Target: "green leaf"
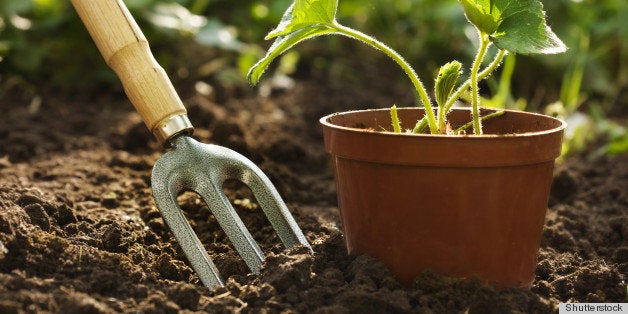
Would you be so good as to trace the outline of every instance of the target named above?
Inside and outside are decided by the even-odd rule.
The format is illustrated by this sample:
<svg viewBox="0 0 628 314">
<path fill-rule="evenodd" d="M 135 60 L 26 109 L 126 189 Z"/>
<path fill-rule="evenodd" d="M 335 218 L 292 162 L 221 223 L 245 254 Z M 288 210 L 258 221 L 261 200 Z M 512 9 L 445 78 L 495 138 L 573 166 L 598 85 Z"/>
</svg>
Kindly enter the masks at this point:
<svg viewBox="0 0 628 314">
<path fill-rule="evenodd" d="M 552 54 L 565 52 L 567 49 L 564 43 L 557 37 L 546 23 L 545 13 L 541 2 L 537 0 L 496 0 L 494 4 L 502 10 L 501 21 L 496 32 L 491 37 L 492 42 L 499 48 L 507 50 L 511 52 L 525 54 L 535 53 L 540 54 Z"/>
<path fill-rule="evenodd" d="M 462 64 L 457 61 L 452 61 L 442 66 L 439 71 L 438 75 L 436 79 L 435 88 L 435 95 L 437 104 L 442 108 L 446 103 L 452 92 L 456 84 L 461 73 Z"/>
<path fill-rule="evenodd" d="M 254 85 L 258 83 L 262 75 L 270 63 L 276 58 L 295 45 L 305 40 L 313 38 L 322 35 L 334 33 L 336 31 L 325 26 L 315 26 L 311 27 L 300 29 L 285 36 L 278 36 L 275 41 L 268 51 L 266 55 L 253 66 L 248 72 L 247 77 L 250 83 Z"/>
<path fill-rule="evenodd" d="M 267 35 L 265 39 L 271 39 L 279 36 L 283 36 L 304 28 L 320 25 L 333 25 L 335 22 L 335 17 L 338 5 L 338 0 L 295 0 L 295 2 L 288 8 L 277 27 Z"/>
<path fill-rule="evenodd" d="M 295 45 L 307 39 L 310 39 L 321 35 L 335 33 L 337 32 L 335 18 L 338 4 L 338 0 L 295 0 L 293 4 L 286 10 L 279 25 L 265 37 L 268 39 L 276 38 L 274 43 L 269 49 L 265 56 L 250 69 L 247 76 L 250 84 L 257 84 L 261 76 L 272 61 L 276 58 Z"/>
<path fill-rule="evenodd" d="M 477 29 L 486 34 L 490 34 L 494 33 L 497 29 L 499 24 L 499 16 L 493 15 L 491 11 L 492 7 L 491 2 L 493 1 L 485 0 L 460 0 L 467 18 Z"/>
<path fill-rule="evenodd" d="M 468 20 L 478 28 L 482 33 L 490 35 L 491 40 L 498 48 L 507 50 L 514 53 L 527 54 L 531 53 L 548 54 L 561 53 L 566 51 L 566 46 L 553 32 L 547 24 L 545 14 L 542 3 L 538 0 L 460 0 Z"/>
</svg>

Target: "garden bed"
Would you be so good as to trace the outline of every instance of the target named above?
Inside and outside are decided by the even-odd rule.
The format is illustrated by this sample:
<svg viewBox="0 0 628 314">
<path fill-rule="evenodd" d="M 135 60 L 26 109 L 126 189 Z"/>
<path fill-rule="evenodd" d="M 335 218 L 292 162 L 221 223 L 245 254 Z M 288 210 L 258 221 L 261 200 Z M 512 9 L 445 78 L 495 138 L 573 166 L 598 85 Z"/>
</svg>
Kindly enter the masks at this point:
<svg viewBox="0 0 628 314">
<path fill-rule="evenodd" d="M 20 92 L 9 87 L 0 103 L 0 313 L 41 312 L 85 313 L 134 312 L 156 313 L 195 312 L 249 312 L 385 313 L 463 311 L 475 313 L 500 312 L 555 312 L 559 302 L 627 302 L 628 260 L 628 155 L 587 159 L 573 156 L 557 166 L 535 280 L 531 289 L 496 290 L 474 278 L 464 280 L 449 278 L 428 272 L 418 277 L 413 287 L 401 287 L 378 262 L 366 256 L 347 256 L 337 210 L 334 184 L 328 156 L 324 153 L 318 117 L 336 111 L 365 108 L 370 104 L 391 105 L 383 96 L 353 92 L 311 81 L 302 83 L 289 90 L 275 90 L 270 97 L 261 97 L 248 90 L 218 90 L 209 96 L 186 92 L 189 115 L 202 142 L 224 145 L 249 157 L 270 176 L 315 250 L 312 256 L 303 247 L 285 251 L 247 189 L 237 182 L 228 182 L 224 188 L 249 229 L 268 256 L 260 275 L 251 275 L 208 210 L 194 193 L 180 195 L 180 204 L 226 280 L 227 285 L 210 291 L 201 285 L 156 209 L 149 186 L 151 167 L 163 152 L 123 95 L 71 96 Z"/>
</svg>

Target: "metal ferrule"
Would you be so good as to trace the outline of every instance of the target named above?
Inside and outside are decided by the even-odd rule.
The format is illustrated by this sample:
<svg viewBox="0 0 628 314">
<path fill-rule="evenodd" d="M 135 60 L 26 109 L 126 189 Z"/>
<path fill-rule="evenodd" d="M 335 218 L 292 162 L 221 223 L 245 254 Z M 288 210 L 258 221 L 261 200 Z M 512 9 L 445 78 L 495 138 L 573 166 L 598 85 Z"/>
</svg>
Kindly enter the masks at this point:
<svg viewBox="0 0 628 314">
<path fill-rule="evenodd" d="M 153 130 L 153 134 L 161 144 L 165 147 L 171 147 L 170 140 L 177 135 L 184 133 L 190 135 L 192 134 L 194 129 L 189 119 L 186 114 L 180 114 L 171 117 L 163 121 L 156 126 Z"/>
</svg>

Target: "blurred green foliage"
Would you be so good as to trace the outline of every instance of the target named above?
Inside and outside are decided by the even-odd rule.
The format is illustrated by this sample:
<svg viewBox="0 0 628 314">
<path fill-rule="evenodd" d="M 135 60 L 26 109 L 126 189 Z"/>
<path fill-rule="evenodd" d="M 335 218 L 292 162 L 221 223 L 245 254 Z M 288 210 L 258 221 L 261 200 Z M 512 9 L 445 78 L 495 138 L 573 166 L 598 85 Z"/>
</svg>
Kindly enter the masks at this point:
<svg viewBox="0 0 628 314">
<path fill-rule="evenodd" d="M 589 147 L 591 142 L 603 138 L 605 142 L 592 152 L 592 156 L 604 154 L 619 154 L 628 151 L 628 131 L 624 123 L 613 121 L 606 116 L 608 112 L 626 110 L 621 108 L 627 106 L 628 80 L 628 2 L 621 0 L 588 1 L 563 0 L 546 3 L 548 10 L 559 13 L 565 17 L 556 21 L 556 25 L 561 31 L 570 49 L 564 59 L 547 60 L 544 65 L 561 75 L 562 80 L 556 75 L 549 78 L 561 83 L 557 87 L 558 99 L 545 108 L 545 112 L 565 119 L 569 124 L 563 146 L 563 153 L 568 155 L 584 151 Z"/>
<path fill-rule="evenodd" d="M 1 80 L 37 85 L 41 88 L 78 92 L 90 91 L 96 89 L 119 88 L 116 76 L 105 64 L 71 4 L 68 0 L 0 0 L 0 76 Z M 229 19 L 203 13 L 211 10 L 211 5 L 219 5 L 220 1 L 200 0 L 167 1 L 163 0 L 126 0 L 125 2 L 150 42 L 157 59 L 175 79 L 190 75 L 190 69 L 197 67 L 206 75 L 220 73 L 225 80 L 243 80 L 237 69 L 232 67 L 234 58 L 249 59 L 252 65 L 256 60 L 260 49 L 254 45 L 246 45 L 238 40 L 238 29 L 223 22 Z M 209 58 L 203 54 L 216 54 L 216 50 L 224 52 L 224 58 Z M 240 67 L 247 66 L 245 61 Z"/>
<path fill-rule="evenodd" d="M 80 28 L 81 24 L 76 23 L 74 15 L 69 11 L 69 1 L 34 0 L 32 1 L 0 0 L 0 74 L 5 81 L 9 79 L 22 79 L 36 84 L 55 81 L 54 85 L 73 85 L 79 82 L 86 69 L 91 69 L 96 72 L 90 74 L 95 76 L 108 75 L 99 71 L 97 67 L 87 65 L 94 62 L 94 54 L 89 52 L 85 44 L 89 38 Z"/>
<path fill-rule="evenodd" d="M 483 89 L 485 100 L 495 106 L 542 111 L 549 104 L 548 112 L 568 119 L 577 114 L 584 114 L 593 127 L 587 131 L 573 131 L 567 141 L 572 147 L 585 146 L 594 136 L 603 135 L 609 138 L 609 152 L 626 151 L 626 129 L 620 124 L 607 122 L 607 114 L 627 105 L 628 59 L 628 0 L 553 0 L 544 2 L 551 27 L 570 49 L 561 56 L 510 56 L 506 63 Z M 190 78 L 244 87 L 246 72 L 263 54 L 268 44 L 263 38 L 278 22 L 292 0 L 124 0 L 149 40 L 158 60 L 175 81 Z M 20 84 L 75 93 L 120 88 L 117 79 L 104 63 L 68 0 L 0 0 L 0 89 L 7 84 Z M 475 32 L 467 22 L 457 0 L 340 0 L 338 18 L 344 24 L 373 35 L 404 55 L 422 77 L 431 77 L 442 64 L 454 58 L 469 65 L 475 51 Z M 346 47 L 353 44 L 343 38 L 330 37 L 310 44 L 278 63 L 276 70 L 290 73 L 303 66 L 320 75 L 352 76 L 351 71 L 345 71 L 352 58 Z"/>
</svg>

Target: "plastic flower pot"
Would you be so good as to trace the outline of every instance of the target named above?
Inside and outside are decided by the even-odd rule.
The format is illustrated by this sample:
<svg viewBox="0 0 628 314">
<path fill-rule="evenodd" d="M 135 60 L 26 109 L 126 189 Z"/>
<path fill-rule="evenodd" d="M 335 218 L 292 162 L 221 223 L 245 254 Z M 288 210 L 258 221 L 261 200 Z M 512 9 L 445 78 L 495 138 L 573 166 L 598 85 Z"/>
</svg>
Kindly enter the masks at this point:
<svg viewBox="0 0 628 314">
<path fill-rule="evenodd" d="M 353 255 L 366 254 L 381 260 L 403 284 L 410 285 L 419 274 L 428 269 L 446 275 L 460 277 L 476 276 L 498 287 L 529 287 L 534 276 L 555 161 L 560 154 L 565 122 L 551 117 L 519 111 L 508 111 L 502 116 L 484 123 L 484 135 L 461 136 L 417 134 L 396 134 L 382 129 L 390 129 L 390 112 L 386 109 L 343 112 L 324 117 L 319 121 L 323 124 L 325 149 L 332 155 L 339 206 L 348 253 Z M 412 128 L 425 111 L 418 108 L 404 108 L 397 111 L 403 128 Z M 453 109 L 448 118 L 454 128 L 471 120 L 468 109 Z"/>
</svg>

